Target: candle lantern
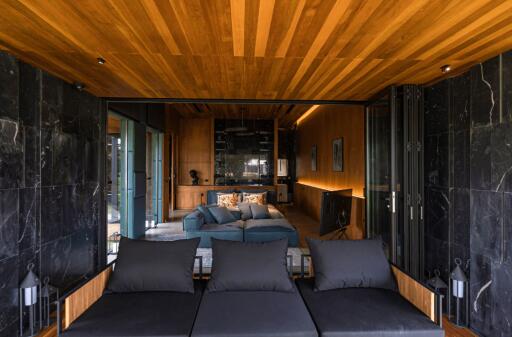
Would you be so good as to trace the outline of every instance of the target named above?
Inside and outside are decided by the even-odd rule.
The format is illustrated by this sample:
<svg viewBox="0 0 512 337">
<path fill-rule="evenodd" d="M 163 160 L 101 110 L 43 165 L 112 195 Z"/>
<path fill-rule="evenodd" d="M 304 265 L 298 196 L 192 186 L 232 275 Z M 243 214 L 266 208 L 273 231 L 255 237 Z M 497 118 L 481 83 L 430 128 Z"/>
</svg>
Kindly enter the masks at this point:
<svg viewBox="0 0 512 337">
<path fill-rule="evenodd" d="M 434 277 L 428 280 L 428 284 L 437 292 L 439 292 L 445 289 L 447 289 L 448 286 L 447 285 L 440 277 L 440 271 L 437 269 L 435 269 L 434 272 Z"/>
<path fill-rule="evenodd" d="M 449 318 L 458 326 L 467 326 L 469 314 L 469 293 L 468 280 L 464 272 L 461 267 L 462 262 L 460 258 L 455 258 L 455 267 L 450 274 L 448 292 L 449 290 L 448 301 Z M 465 315 L 464 319 L 461 319 L 461 314 L 462 310 L 465 310 Z M 453 317 L 453 311 L 455 311 L 455 317 Z M 461 308 L 462 305 L 465 308 Z"/>
<path fill-rule="evenodd" d="M 49 276 L 44 278 L 41 292 L 42 310 L 42 320 L 45 327 L 48 327 L 50 324 L 50 315 L 51 309 L 50 304 L 58 300 L 59 296 L 58 289 L 49 284 Z"/>
<path fill-rule="evenodd" d="M 20 315 L 19 319 L 20 323 L 20 336 L 24 336 L 26 332 L 24 330 L 24 321 L 23 319 L 25 310 L 28 310 L 29 320 L 29 328 L 28 330 L 29 336 L 34 336 L 36 331 L 36 307 L 38 303 L 38 298 L 41 286 L 39 279 L 35 273 L 33 272 L 34 264 L 30 263 L 27 267 L 28 273 L 20 284 L 19 293 L 19 299 Z M 41 314 L 41 310 L 39 310 L 39 314 Z M 42 323 L 40 319 L 38 323 Z"/>
</svg>

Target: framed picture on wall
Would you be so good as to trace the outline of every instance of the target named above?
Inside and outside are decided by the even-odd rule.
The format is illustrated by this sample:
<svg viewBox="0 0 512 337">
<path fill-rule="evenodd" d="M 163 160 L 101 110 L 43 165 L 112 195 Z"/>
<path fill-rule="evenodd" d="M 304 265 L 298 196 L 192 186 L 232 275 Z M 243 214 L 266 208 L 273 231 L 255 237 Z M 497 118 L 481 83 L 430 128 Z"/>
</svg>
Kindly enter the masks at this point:
<svg viewBox="0 0 512 337">
<path fill-rule="evenodd" d="M 342 137 L 337 139 L 333 140 L 332 151 L 333 167 L 333 171 L 339 172 L 343 172 L 343 168 L 344 164 L 343 160 L 344 152 L 343 146 L 344 142 Z"/>
<path fill-rule="evenodd" d="M 317 171 L 317 146 L 315 145 L 313 145 L 311 149 L 311 170 L 313 171 Z"/>
</svg>

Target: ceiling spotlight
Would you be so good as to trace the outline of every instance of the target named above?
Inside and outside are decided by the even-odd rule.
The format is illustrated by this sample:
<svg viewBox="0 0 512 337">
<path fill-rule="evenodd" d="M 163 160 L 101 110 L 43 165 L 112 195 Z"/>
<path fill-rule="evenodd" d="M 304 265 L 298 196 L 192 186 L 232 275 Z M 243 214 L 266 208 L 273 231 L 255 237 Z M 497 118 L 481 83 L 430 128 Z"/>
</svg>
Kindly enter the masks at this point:
<svg viewBox="0 0 512 337">
<path fill-rule="evenodd" d="M 83 91 L 85 88 L 86 87 L 85 84 L 84 84 L 80 82 L 74 82 L 73 85 L 78 91 Z"/>
<path fill-rule="evenodd" d="M 98 64 L 102 65 L 106 63 L 106 60 L 100 57 L 98 57 L 97 60 Z"/>
<path fill-rule="evenodd" d="M 444 65 L 440 67 L 440 68 L 442 72 L 443 73 L 447 73 L 451 71 L 451 66 L 449 65 Z"/>
</svg>

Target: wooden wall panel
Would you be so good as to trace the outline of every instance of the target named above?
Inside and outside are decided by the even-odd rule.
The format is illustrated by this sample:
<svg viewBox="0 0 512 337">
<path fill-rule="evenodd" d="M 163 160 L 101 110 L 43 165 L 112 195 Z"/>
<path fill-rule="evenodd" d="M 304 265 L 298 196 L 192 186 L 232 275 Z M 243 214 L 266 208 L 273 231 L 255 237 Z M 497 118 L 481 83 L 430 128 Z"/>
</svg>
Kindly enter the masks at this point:
<svg viewBox="0 0 512 337">
<path fill-rule="evenodd" d="M 178 185 L 190 185 L 192 181 L 189 175 L 191 169 L 198 171 L 200 185 L 209 185 L 213 183 L 212 160 L 213 162 L 212 152 L 213 144 L 212 140 L 213 134 L 211 118 L 193 118 L 180 120 L 178 144 Z"/>
<path fill-rule="evenodd" d="M 63 326 L 65 330 L 70 324 L 90 307 L 94 303 L 101 297 L 107 284 L 107 283 L 112 271 L 112 265 L 103 271 L 65 299 L 64 316 L 64 322 Z"/>
<path fill-rule="evenodd" d="M 322 193 L 327 190 L 315 187 L 296 183 L 294 189 L 294 205 L 303 212 L 319 222 L 320 220 L 320 216 Z M 347 229 L 346 234 L 349 239 L 361 239 L 365 238 L 365 202 L 364 198 L 352 197 L 351 222 Z"/>
<path fill-rule="evenodd" d="M 353 195 L 360 197 L 364 195 L 365 168 L 364 149 L 364 107 L 358 106 L 323 105 L 318 108 L 298 125 L 297 130 L 297 178 L 299 183 L 309 185 L 328 190 L 346 189 L 353 188 Z M 344 172 L 335 172 L 332 168 L 332 141 L 340 137 L 344 138 Z M 313 172 L 311 168 L 311 149 L 313 145 L 317 145 L 317 171 Z"/>
</svg>

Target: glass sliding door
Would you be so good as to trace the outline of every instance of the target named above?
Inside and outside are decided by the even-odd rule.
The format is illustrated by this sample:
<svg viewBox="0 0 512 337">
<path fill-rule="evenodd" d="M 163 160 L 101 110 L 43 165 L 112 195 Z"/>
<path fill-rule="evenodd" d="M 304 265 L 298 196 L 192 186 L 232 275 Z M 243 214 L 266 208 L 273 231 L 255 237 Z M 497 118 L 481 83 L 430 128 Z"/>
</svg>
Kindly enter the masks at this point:
<svg viewBox="0 0 512 337">
<path fill-rule="evenodd" d="M 164 134 L 148 127 L 146 134 L 146 218 L 145 223 L 146 229 L 155 228 L 159 223 L 163 222 L 163 201 L 162 197 L 163 193 L 163 140 Z"/>
<path fill-rule="evenodd" d="M 109 262 L 114 259 L 117 253 L 119 241 L 122 232 L 122 228 L 126 225 L 123 215 L 123 199 L 126 195 L 123 191 L 123 168 L 124 148 L 125 144 L 123 136 L 122 127 L 123 119 L 117 115 L 109 114 L 107 124 L 106 152 L 107 156 L 106 164 L 107 166 L 107 225 L 107 246 L 107 261 Z"/>
<path fill-rule="evenodd" d="M 368 238 L 378 238 L 382 239 L 387 256 L 391 261 L 395 262 L 395 226 L 393 214 L 396 210 L 396 191 L 393 187 L 392 167 L 393 160 L 392 141 L 393 101 L 388 93 L 373 102 L 367 107 L 366 114 L 366 147 L 367 145 L 366 162 L 367 167 L 366 171 L 367 225 Z"/>
</svg>

